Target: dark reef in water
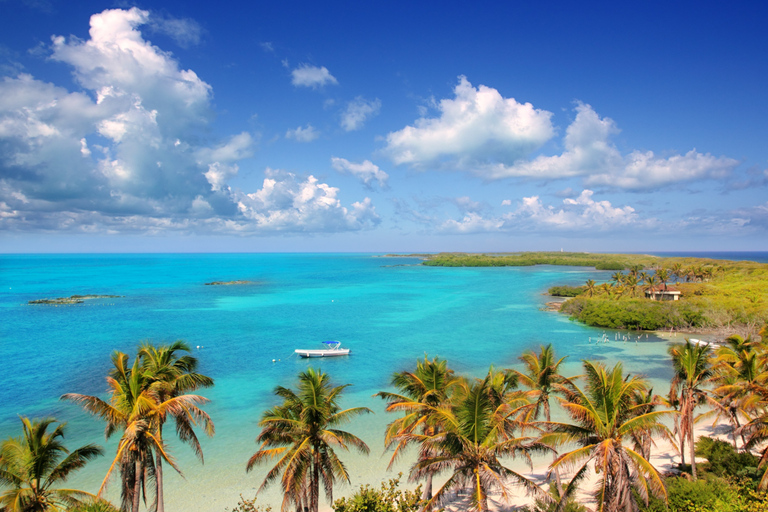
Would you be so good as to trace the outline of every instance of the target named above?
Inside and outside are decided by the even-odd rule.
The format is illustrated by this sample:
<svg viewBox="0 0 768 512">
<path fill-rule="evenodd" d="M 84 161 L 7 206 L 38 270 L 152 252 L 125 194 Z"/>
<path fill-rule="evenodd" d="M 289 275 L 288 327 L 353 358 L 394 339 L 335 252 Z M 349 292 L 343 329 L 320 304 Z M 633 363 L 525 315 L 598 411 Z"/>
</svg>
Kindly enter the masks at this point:
<svg viewBox="0 0 768 512">
<path fill-rule="evenodd" d="M 39 305 L 67 305 L 80 304 L 87 300 L 93 299 L 114 298 L 119 298 L 124 297 L 119 295 L 108 295 L 88 294 L 86 295 L 73 295 L 69 297 L 49 298 L 33 300 L 28 301 L 28 304 Z"/>
<path fill-rule="evenodd" d="M 235 280 L 231 281 L 215 281 L 209 282 L 204 284 L 208 286 L 223 285 L 243 285 L 254 284 L 256 282 L 247 280 Z"/>
</svg>

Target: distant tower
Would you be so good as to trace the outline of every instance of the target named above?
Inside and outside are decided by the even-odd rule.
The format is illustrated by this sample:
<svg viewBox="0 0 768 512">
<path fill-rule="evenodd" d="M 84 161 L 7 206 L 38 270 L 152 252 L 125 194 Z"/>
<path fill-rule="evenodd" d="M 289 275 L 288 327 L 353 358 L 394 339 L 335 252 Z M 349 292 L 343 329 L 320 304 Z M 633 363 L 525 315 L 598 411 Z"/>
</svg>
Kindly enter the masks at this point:
<svg viewBox="0 0 768 512">
<path fill-rule="evenodd" d="M 561 248 L 560 252 L 562 253 L 563 252 L 563 248 Z"/>
</svg>

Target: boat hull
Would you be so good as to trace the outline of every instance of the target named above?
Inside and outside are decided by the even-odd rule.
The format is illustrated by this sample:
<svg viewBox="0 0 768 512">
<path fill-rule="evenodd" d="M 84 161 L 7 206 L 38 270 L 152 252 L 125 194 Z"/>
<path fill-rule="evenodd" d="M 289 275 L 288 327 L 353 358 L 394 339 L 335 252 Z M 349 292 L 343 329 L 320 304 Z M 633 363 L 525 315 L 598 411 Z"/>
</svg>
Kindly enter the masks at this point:
<svg viewBox="0 0 768 512">
<path fill-rule="evenodd" d="M 349 355 L 351 349 L 327 350 L 312 350 L 296 349 L 295 353 L 304 358 L 316 358 L 327 357 L 344 356 Z"/>
</svg>

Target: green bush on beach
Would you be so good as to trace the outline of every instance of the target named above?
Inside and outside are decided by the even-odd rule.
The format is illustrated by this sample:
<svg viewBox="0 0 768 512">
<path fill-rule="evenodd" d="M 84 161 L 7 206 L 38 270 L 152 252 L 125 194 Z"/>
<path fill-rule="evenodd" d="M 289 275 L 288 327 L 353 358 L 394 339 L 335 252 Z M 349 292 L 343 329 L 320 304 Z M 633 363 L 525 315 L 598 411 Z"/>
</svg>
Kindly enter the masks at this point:
<svg viewBox="0 0 768 512">
<path fill-rule="evenodd" d="M 706 437 L 700 437 L 695 446 L 697 456 L 706 458 L 708 462 L 703 465 L 702 469 L 707 472 L 719 477 L 731 476 L 746 477 L 755 480 L 759 478 L 757 474 L 758 468 L 759 458 L 749 452 L 737 451 L 731 443 Z"/>
<path fill-rule="evenodd" d="M 386 482 L 382 482 L 379 489 L 363 484 L 352 496 L 336 500 L 333 504 L 333 512 L 416 512 L 422 509 L 424 505 L 420 498 L 421 490 L 420 484 L 415 490 L 399 490 L 399 483 L 402 473 L 396 478 L 390 479 Z"/>
</svg>

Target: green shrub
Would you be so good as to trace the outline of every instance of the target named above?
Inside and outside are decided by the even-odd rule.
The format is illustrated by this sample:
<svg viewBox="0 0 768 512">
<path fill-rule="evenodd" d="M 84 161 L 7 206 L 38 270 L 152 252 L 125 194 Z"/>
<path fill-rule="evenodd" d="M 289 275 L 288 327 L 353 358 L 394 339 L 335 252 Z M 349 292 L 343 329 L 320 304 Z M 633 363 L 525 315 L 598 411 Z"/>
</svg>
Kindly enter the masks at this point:
<svg viewBox="0 0 768 512">
<path fill-rule="evenodd" d="M 624 270 L 626 267 L 626 265 L 622 263 L 614 261 L 609 261 L 607 262 L 602 262 L 595 265 L 596 270 Z"/>
<path fill-rule="evenodd" d="M 737 512 L 740 505 L 737 490 L 724 480 L 716 477 L 710 477 L 692 481 L 682 477 L 675 477 L 667 480 L 667 489 L 669 509 L 672 512 Z"/>
<path fill-rule="evenodd" d="M 677 301 L 653 301 L 642 299 L 626 299 L 618 300 L 602 298 L 587 298 L 582 296 L 570 300 L 565 303 L 561 310 L 572 317 L 590 326 L 620 329 L 654 330 L 673 327 L 679 329 L 691 327 L 698 327 L 702 325 L 702 313 L 693 305 Z"/>
<path fill-rule="evenodd" d="M 257 498 L 255 497 L 251 500 L 245 499 L 241 493 L 240 500 L 237 506 L 230 511 L 233 512 L 269 512 L 273 509 L 268 505 L 264 506 L 256 505 Z M 225 512 L 230 512 L 229 509 L 225 509 Z"/>
<path fill-rule="evenodd" d="M 706 437 L 700 437 L 695 445 L 695 452 L 697 456 L 706 458 L 708 462 L 702 465 L 702 470 L 713 474 L 720 477 L 730 476 L 737 477 L 748 477 L 754 479 L 758 478 L 757 466 L 760 459 L 750 453 L 739 452 L 729 443 L 721 440 L 717 440 Z"/>
<path fill-rule="evenodd" d="M 361 486 L 355 494 L 347 498 L 340 498 L 333 503 L 333 512 L 417 512 L 422 509 L 423 504 L 420 498 L 421 486 L 412 491 L 398 489 L 399 483 L 402 473 L 396 478 L 381 483 L 380 489 L 376 489 L 368 485 Z"/>
<path fill-rule="evenodd" d="M 99 499 L 94 501 L 82 504 L 69 509 L 67 510 L 70 512 L 120 512 L 120 509 L 109 502 L 104 500 Z"/>
<path fill-rule="evenodd" d="M 586 286 L 578 286 L 578 287 L 563 285 L 565 286 L 557 286 L 549 288 L 548 293 L 550 296 L 565 297 L 575 297 L 580 295 L 586 291 Z"/>
</svg>

